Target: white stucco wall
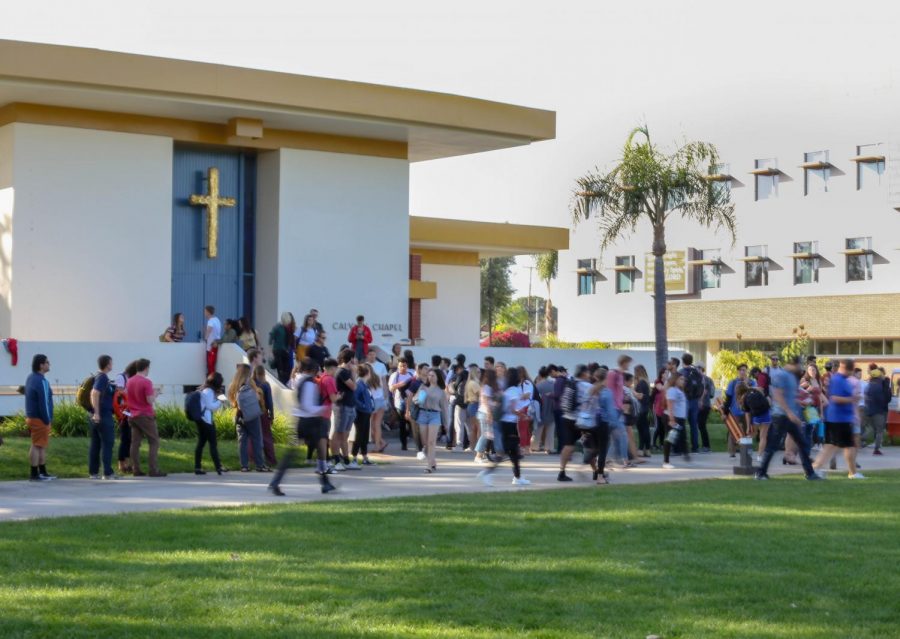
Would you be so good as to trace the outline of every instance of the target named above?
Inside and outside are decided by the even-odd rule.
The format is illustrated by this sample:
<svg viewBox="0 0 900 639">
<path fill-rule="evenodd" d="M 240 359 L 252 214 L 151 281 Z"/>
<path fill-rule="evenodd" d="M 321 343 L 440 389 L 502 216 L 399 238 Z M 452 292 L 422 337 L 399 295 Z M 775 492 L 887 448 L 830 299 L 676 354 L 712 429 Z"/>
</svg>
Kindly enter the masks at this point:
<svg viewBox="0 0 900 639">
<path fill-rule="evenodd" d="M 13 174 L 13 128 L 10 124 L 0 128 L 0 335 L 10 335 L 11 321 L 12 264 L 12 220 L 14 201 Z"/>
<path fill-rule="evenodd" d="M 437 300 L 423 300 L 421 306 L 421 333 L 426 347 L 439 346 L 472 347 L 479 343 L 480 307 L 480 268 L 476 266 L 462 266 L 422 264 L 422 280 L 437 282 Z"/>
<path fill-rule="evenodd" d="M 77 340 L 142 341 L 158 336 L 169 323 L 171 276 L 172 142 L 169 138 L 14 123 L 14 204 L 13 308 L 10 335 L 25 340 Z"/>
<path fill-rule="evenodd" d="M 280 151 L 260 152 L 257 158 L 256 244 L 255 251 L 255 314 L 258 333 L 263 341 L 267 340 L 266 334 L 270 326 L 276 322 L 280 314 L 278 295 L 279 240 Z"/>
<path fill-rule="evenodd" d="M 333 350 L 346 339 L 349 328 L 358 314 L 363 314 L 380 344 L 407 336 L 408 315 L 409 243 L 408 198 L 409 186 L 407 161 L 340 154 L 283 149 L 279 153 L 278 246 L 277 311 L 291 310 L 299 323 L 312 306 L 320 310 L 320 320 L 330 335 L 328 342 Z M 259 316 L 258 325 L 267 326 L 278 318 Z"/>
<path fill-rule="evenodd" d="M 740 184 L 734 183 L 731 191 L 738 223 L 737 240 L 733 247 L 727 234 L 706 229 L 673 216 L 667 228 L 668 249 L 720 249 L 723 266 L 720 288 L 697 290 L 694 295 L 669 297 L 672 304 L 682 300 L 731 300 L 865 294 L 897 292 L 900 272 L 896 238 L 900 235 L 900 215 L 893 208 L 891 166 L 892 162 L 890 126 L 879 126 L 853 111 L 811 132 L 808 122 L 777 116 L 766 119 L 766 132 L 756 136 L 744 129 L 728 130 L 726 114 L 705 122 L 690 121 L 691 137 L 717 142 L 721 157 Z M 575 228 L 568 251 L 561 252 L 559 278 L 555 284 L 554 301 L 559 307 L 559 334 L 562 339 L 575 341 L 598 339 L 616 342 L 644 342 L 653 340 L 652 296 L 644 291 L 643 272 L 638 276 L 633 293 L 616 295 L 613 267 L 616 256 L 635 255 L 637 268 L 644 270 L 644 255 L 653 243 L 649 227 L 643 222 L 636 233 L 600 255 L 596 220 L 589 220 Z M 888 156 L 881 187 L 857 191 L 856 164 L 848 159 L 856 155 L 856 145 L 884 142 L 882 153 Z M 876 257 L 871 281 L 846 282 L 845 240 L 854 237 L 871 237 Z M 804 195 L 804 171 L 797 166 L 804 161 L 804 153 L 828 149 L 834 168 L 828 181 L 828 192 Z M 794 284 L 793 242 L 818 241 L 818 251 L 825 259 L 820 263 L 818 283 Z M 779 167 L 790 179 L 780 178 L 777 197 L 755 202 L 754 176 L 748 174 L 757 158 L 777 158 Z M 767 245 L 770 259 L 768 286 L 745 287 L 745 263 L 738 261 L 747 246 Z M 595 295 L 577 296 L 577 259 L 595 258 L 607 281 L 598 281 Z"/>
</svg>

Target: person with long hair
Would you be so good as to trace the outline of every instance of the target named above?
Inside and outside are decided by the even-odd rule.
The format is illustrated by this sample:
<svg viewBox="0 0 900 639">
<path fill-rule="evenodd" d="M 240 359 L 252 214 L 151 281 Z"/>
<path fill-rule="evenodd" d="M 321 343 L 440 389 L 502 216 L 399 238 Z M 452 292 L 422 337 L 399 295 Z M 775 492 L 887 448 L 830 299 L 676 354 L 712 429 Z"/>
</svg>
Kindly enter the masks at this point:
<svg viewBox="0 0 900 639">
<path fill-rule="evenodd" d="M 530 485 L 530 481 L 522 477 L 520 465 L 521 456 L 519 446 L 518 417 L 516 413 L 517 405 L 522 397 L 521 379 L 518 369 L 511 366 L 506 372 L 505 389 L 502 396 L 502 410 L 500 422 L 503 449 L 508 456 L 513 468 L 513 485 L 520 486 Z M 496 469 L 500 462 L 499 461 L 479 473 L 479 478 L 488 486 L 493 485 L 491 476 Z"/>
<path fill-rule="evenodd" d="M 824 437 L 824 423 L 822 419 L 827 400 L 819 369 L 814 361 L 808 365 L 800 383 L 800 389 L 806 394 L 807 404 L 804 410 L 805 436 L 808 443 L 812 444 L 814 441 L 820 443 Z"/>
<path fill-rule="evenodd" d="M 529 375 L 527 369 L 523 366 L 518 366 L 520 381 L 521 396 L 520 400 L 517 404 L 516 412 L 519 417 L 517 424 L 517 428 L 519 435 L 520 450 L 523 455 L 529 453 L 531 442 L 532 420 L 533 411 L 529 411 L 534 401 L 534 384 Z"/>
<path fill-rule="evenodd" d="M 242 349 L 246 352 L 252 349 L 261 349 L 257 333 L 246 316 L 242 316 L 238 321 L 239 330 L 238 333 L 238 342 Z"/>
<path fill-rule="evenodd" d="M 634 367 L 634 385 L 632 393 L 636 401 L 636 425 L 638 433 L 638 447 L 640 456 L 648 459 L 651 455 L 650 417 L 652 413 L 652 406 L 650 382 L 646 368 L 639 364 Z"/>
<path fill-rule="evenodd" d="M 213 415 L 222 405 L 218 398 L 222 392 L 224 385 L 223 376 L 217 372 L 208 376 L 202 386 L 198 389 L 200 393 L 200 405 L 201 415 L 195 422 L 198 434 L 197 444 L 195 448 L 195 475 L 206 475 L 202 467 L 203 450 L 208 442 L 210 455 L 218 476 L 229 471 L 221 463 L 217 445 L 217 435 Z"/>
<path fill-rule="evenodd" d="M 178 343 L 183 341 L 185 334 L 185 318 L 183 313 L 178 312 L 173 315 L 172 324 L 164 331 L 162 342 Z"/>
<path fill-rule="evenodd" d="M 609 445 L 609 424 L 618 419 L 618 413 L 612 391 L 606 385 L 607 371 L 601 367 L 595 373 L 593 377 L 594 384 L 591 390 L 591 394 L 597 397 L 595 413 L 595 424 L 593 429 L 583 429 L 584 435 L 583 445 L 585 461 L 590 464 L 593 472 L 593 480 L 599 485 L 608 484 L 608 475 L 605 470 L 605 466 Z"/>
<path fill-rule="evenodd" d="M 298 405 L 296 410 L 298 415 L 297 428 L 297 438 L 306 444 L 307 448 L 317 450 L 316 470 L 323 494 L 333 491 L 335 487 L 329 480 L 327 473 L 327 463 L 329 424 L 325 417 L 326 412 L 330 412 L 322 403 L 320 394 L 319 383 L 315 380 L 319 370 L 318 364 L 309 357 L 300 362 L 301 376 L 297 388 Z M 268 487 L 269 492 L 277 496 L 285 496 L 279 485 L 297 453 L 297 448 L 293 445 L 283 457 Z"/>
<path fill-rule="evenodd" d="M 492 368 L 483 370 L 481 377 L 477 417 L 479 424 L 480 434 L 475 447 L 475 463 L 488 463 L 490 453 L 502 452 L 502 443 L 495 437 L 495 426 L 493 418 L 496 404 L 499 400 L 500 394 L 496 371 Z"/>
<path fill-rule="evenodd" d="M 386 385 L 383 381 L 382 377 L 373 370 L 366 380 L 366 384 L 375 404 L 370 423 L 371 437 L 375 452 L 382 454 L 389 444 L 384 441 L 382 427 L 385 414 L 388 407 L 388 399 L 385 389 Z"/>
<path fill-rule="evenodd" d="M 670 456 L 673 446 L 677 449 L 679 443 L 686 462 L 690 460 L 689 450 L 686 439 L 687 399 L 683 389 L 685 382 L 684 376 L 677 372 L 672 372 L 667 380 L 665 393 L 666 401 L 667 430 L 663 446 L 664 456 L 663 469 L 673 469 L 674 465 L 670 464 Z"/>
<path fill-rule="evenodd" d="M 417 370 L 415 359 L 413 352 L 409 349 L 404 351 L 403 356 L 406 360 L 408 366 L 410 370 Z"/>
<path fill-rule="evenodd" d="M 275 467 L 277 464 L 272 427 L 275 417 L 272 389 L 266 378 L 266 370 L 264 366 L 258 364 L 253 370 L 253 381 L 261 393 L 263 400 L 263 411 L 260 420 L 263 444 L 263 451 L 266 463 L 270 467 Z M 252 449 L 253 443 L 252 438 L 248 443 L 248 448 Z M 248 451 L 249 456 L 254 456 L 252 452 Z"/>
<path fill-rule="evenodd" d="M 388 369 L 392 372 L 396 370 L 399 364 L 400 360 L 403 356 L 402 351 L 402 345 L 399 343 L 394 343 L 391 348 L 391 352 L 390 357 L 388 364 Z"/>
<path fill-rule="evenodd" d="M 351 448 L 351 461 L 350 468 L 359 468 L 360 464 L 358 460 L 360 453 L 362 454 L 362 465 L 367 466 L 376 465 L 368 459 L 368 446 L 370 438 L 371 418 L 375 408 L 375 401 L 369 385 L 370 378 L 374 376 L 371 367 L 364 363 L 357 366 L 357 376 L 354 397 L 356 414 L 354 420 L 354 436 Z"/>
<path fill-rule="evenodd" d="M 307 355 L 308 350 L 311 345 L 315 343 L 318 332 L 316 325 L 316 321 L 313 315 L 307 314 L 304 318 L 302 324 L 297 330 L 295 337 L 296 338 L 295 361 L 299 364 Z"/>
<path fill-rule="evenodd" d="M 437 436 L 448 408 L 449 400 L 446 392 L 442 372 L 437 368 L 432 368 L 425 373 L 425 378 L 411 399 L 418 407 L 417 423 L 424 443 L 426 467 L 425 472 L 429 474 L 436 471 L 436 452 Z"/>
<path fill-rule="evenodd" d="M 261 417 L 263 410 L 263 400 L 253 380 L 249 364 L 242 363 L 237 365 L 236 372 L 228 389 L 227 395 L 232 407 L 236 409 L 235 418 L 235 423 L 238 435 L 241 472 L 249 472 L 249 455 L 248 446 L 249 440 L 253 438 L 253 451 L 257 472 L 267 472 L 271 470 L 266 466 L 263 455 L 263 445 L 261 427 Z"/>
</svg>

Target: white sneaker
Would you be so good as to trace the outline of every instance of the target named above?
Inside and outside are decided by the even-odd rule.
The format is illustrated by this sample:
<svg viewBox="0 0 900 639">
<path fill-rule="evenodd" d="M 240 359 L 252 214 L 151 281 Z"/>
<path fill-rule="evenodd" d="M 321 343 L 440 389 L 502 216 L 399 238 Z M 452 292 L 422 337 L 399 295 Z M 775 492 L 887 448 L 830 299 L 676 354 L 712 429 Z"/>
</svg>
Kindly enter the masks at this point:
<svg viewBox="0 0 900 639">
<path fill-rule="evenodd" d="M 526 486 L 531 484 L 532 483 L 528 480 L 520 477 L 521 478 L 514 478 L 512 481 L 512 485 L 521 486 Z"/>
<path fill-rule="evenodd" d="M 426 459 L 426 455 L 423 451 L 419 451 L 416 456 L 416 459 L 421 461 Z"/>
<path fill-rule="evenodd" d="M 489 487 L 493 487 L 493 483 L 490 472 L 486 469 L 481 471 L 477 474 L 477 478 L 481 480 L 484 484 L 484 485 Z"/>
<path fill-rule="evenodd" d="M 857 472 L 857 473 L 848 476 L 849 479 L 865 479 L 866 477 L 861 473 Z"/>
<path fill-rule="evenodd" d="M 337 462 L 339 463 L 334 464 L 334 470 L 338 472 L 342 472 L 347 471 L 347 467 L 341 462 Z"/>
<path fill-rule="evenodd" d="M 670 470 L 675 468 L 675 466 L 673 464 L 669 463 L 664 463 L 662 466 L 663 469 Z"/>
<path fill-rule="evenodd" d="M 822 479 L 826 479 L 827 477 L 827 473 L 825 470 L 819 469 L 818 470 L 814 470 L 814 473 Z"/>
<path fill-rule="evenodd" d="M 352 460 L 348 468 L 350 470 L 360 470 L 361 466 L 358 464 L 357 460 Z"/>
</svg>

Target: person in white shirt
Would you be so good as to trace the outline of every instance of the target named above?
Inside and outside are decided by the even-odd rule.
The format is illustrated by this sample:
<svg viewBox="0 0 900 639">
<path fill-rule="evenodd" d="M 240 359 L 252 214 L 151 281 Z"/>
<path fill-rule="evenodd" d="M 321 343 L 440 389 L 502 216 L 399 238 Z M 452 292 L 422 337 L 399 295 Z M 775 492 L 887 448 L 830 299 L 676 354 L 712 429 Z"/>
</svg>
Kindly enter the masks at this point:
<svg viewBox="0 0 900 639">
<path fill-rule="evenodd" d="M 229 470 L 222 466 L 217 447 L 217 435 L 214 423 L 213 413 L 222 407 L 222 403 L 218 398 L 224 386 L 223 376 L 219 373 L 209 375 L 200 390 L 201 419 L 195 422 L 198 430 L 198 439 L 195 451 L 195 474 L 200 475 L 207 474 L 202 469 L 201 461 L 204 447 L 208 441 L 210 455 L 213 461 L 217 474 L 221 475 Z"/>
<path fill-rule="evenodd" d="M 383 452 L 387 446 L 382 437 L 382 425 L 388 399 L 385 391 L 388 387 L 387 381 L 388 377 L 387 366 L 378 360 L 374 347 L 367 354 L 366 360 L 372 371 L 367 383 L 375 403 L 375 409 L 371 417 L 371 436 L 375 451 L 379 453 Z"/>
<path fill-rule="evenodd" d="M 207 363 L 207 375 L 211 375 L 216 372 L 216 368 L 218 348 L 218 343 L 222 338 L 222 325 L 220 320 L 215 315 L 215 308 L 208 304 L 204 309 L 204 315 L 206 322 L 205 336 Z"/>
<path fill-rule="evenodd" d="M 520 461 L 521 457 L 520 448 L 520 439 L 518 429 L 518 417 L 516 413 L 516 408 L 520 401 L 524 399 L 518 369 L 514 368 L 509 368 L 506 373 L 506 390 L 504 390 L 502 399 L 503 409 L 500 426 L 502 437 L 502 445 L 513 466 L 513 485 L 520 486 L 530 485 L 530 481 L 521 477 Z M 479 473 L 478 477 L 488 486 L 493 485 L 491 476 L 499 463 L 499 461 Z"/>
</svg>

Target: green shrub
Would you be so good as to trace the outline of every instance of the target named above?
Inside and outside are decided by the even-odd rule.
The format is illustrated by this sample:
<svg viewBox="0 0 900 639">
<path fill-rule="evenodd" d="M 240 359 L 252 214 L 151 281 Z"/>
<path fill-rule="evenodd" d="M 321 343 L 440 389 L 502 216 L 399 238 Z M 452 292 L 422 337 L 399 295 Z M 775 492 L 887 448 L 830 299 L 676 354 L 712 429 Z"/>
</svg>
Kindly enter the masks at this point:
<svg viewBox="0 0 900 639">
<path fill-rule="evenodd" d="M 610 349 L 612 344 L 597 340 L 582 342 L 568 342 L 560 340 L 556 335 L 551 334 L 544 337 L 540 340 L 532 344 L 532 348 L 565 349 L 604 350 Z"/>
<path fill-rule="evenodd" d="M 727 350 L 721 350 L 716 354 L 710 375 L 717 387 L 725 388 L 730 381 L 737 377 L 737 369 L 740 364 L 745 364 L 751 369 L 755 367 L 764 368 L 769 362 L 768 356 L 763 352 L 756 350 L 750 350 L 739 352 Z"/>
<path fill-rule="evenodd" d="M 22 411 L 16 414 L 5 418 L 0 425 L 0 436 L 7 437 L 24 437 L 29 435 L 29 431 L 25 422 L 25 416 Z"/>
<path fill-rule="evenodd" d="M 90 418 L 86 410 L 79 405 L 68 401 L 62 401 L 55 403 L 53 412 L 52 431 L 54 435 L 64 437 L 81 437 L 89 435 L 90 431 Z"/>
<path fill-rule="evenodd" d="M 168 439 L 187 439 L 196 437 L 197 433 L 196 425 L 188 419 L 183 409 L 179 406 L 168 404 L 162 404 L 155 407 L 157 427 L 160 437 Z"/>
</svg>

